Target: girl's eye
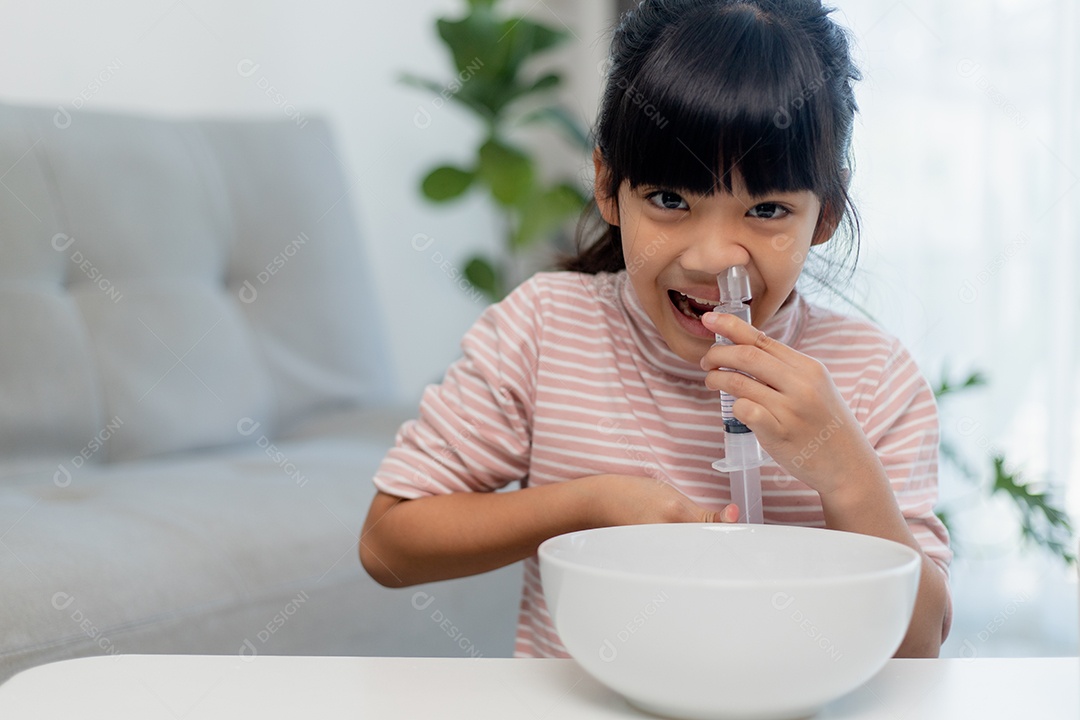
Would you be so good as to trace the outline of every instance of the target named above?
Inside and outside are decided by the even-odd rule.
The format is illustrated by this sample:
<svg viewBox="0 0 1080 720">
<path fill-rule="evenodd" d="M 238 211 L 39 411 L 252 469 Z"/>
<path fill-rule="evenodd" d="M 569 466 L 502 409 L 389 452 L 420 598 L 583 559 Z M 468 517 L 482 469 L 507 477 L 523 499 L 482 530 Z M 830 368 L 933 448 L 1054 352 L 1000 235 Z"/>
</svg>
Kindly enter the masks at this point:
<svg viewBox="0 0 1080 720">
<path fill-rule="evenodd" d="M 789 214 L 789 210 L 780 204 L 773 202 L 764 202 L 751 207 L 748 211 L 749 216 L 765 219 L 778 219 L 784 217 Z"/>
<path fill-rule="evenodd" d="M 670 191 L 659 190 L 648 194 L 646 199 L 660 209 L 671 210 L 690 209 L 685 200 L 678 194 Z"/>
</svg>

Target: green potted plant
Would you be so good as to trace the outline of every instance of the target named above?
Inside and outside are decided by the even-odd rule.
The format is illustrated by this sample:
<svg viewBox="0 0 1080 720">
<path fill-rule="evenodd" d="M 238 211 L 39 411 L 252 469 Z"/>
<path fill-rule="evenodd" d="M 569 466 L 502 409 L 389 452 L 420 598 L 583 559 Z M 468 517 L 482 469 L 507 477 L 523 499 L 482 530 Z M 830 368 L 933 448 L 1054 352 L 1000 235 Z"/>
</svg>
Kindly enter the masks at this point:
<svg viewBox="0 0 1080 720">
<path fill-rule="evenodd" d="M 403 82 L 430 90 L 469 111 L 485 129 L 483 139 L 467 165 L 442 164 L 430 170 L 420 183 L 423 196 L 436 203 L 452 202 L 474 189 L 489 196 L 504 223 L 504 252 L 496 259 L 478 254 L 469 259 L 463 271 L 468 281 L 492 301 L 500 300 L 519 278 L 511 278 L 509 258 L 548 237 L 581 212 L 587 199 L 569 179 L 546 183 L 539 177 L 537 160 L 513 139 L 519 127 L 542 122 L 560 128 L 566 140 L 586 154 L 590 148 L 588 136 L 572 116 L 551 100 L 551 94 L 563 81 L 558 73 L 535 74 L 529 71 L 530 60 L 568 40 L 568 33 L 525 18 L 501 15 L 496 8 L 497 0 L 469 0 L 463 17 L 437 19 L 437 32 L 451 55 L 458 78 L 448 84 L 407 74 L 402 77 Z"/>
<path fill-rule="evenodd" d="M 980 462 L 984 463 L 982 471 L 967 458 L 951 435 L 945 433 L 943 424 L 940 452 L 942 460 L 956 469 L 961 477 L 971 484 L 973 492 L 1008 498 L 1015 509 L 1021 535 L 1026 544 L 1043 549 L 1067 563 L 1075 563 L 1073 529 L 1067 513 L 1056 504 L 1048 489 L 1024 478 L 1019 470 L 1013 469 L 1001 451 L 993 449 L 988 458 L 984 457 Z M 957 382 L 951 381 L 947 369 L 933 391 L 939 403 L 954 396 L 985 386 L 988 381 L 976 370 Z M 937 514 L 951 531 L 950 520 L 956 511 L 954 505 L 945 504 L 937 508 Z M 960 539 L 955 543 L 962 551 L 964 542 Z"/>
</svg>

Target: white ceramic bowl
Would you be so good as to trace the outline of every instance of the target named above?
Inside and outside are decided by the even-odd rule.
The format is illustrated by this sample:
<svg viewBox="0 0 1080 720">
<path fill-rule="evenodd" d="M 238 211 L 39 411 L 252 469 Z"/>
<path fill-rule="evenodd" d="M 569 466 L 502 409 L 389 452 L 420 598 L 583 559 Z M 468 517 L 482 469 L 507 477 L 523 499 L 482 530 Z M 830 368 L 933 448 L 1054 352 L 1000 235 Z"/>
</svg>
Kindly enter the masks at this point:
<svg viewBox="0 0 1080 720">
<path fill-rule="evenodd" d="M 859 534 L 801 527 L 704 524 L 658 524 L 603 528 L 566 534 L 546 540 L 538 550 L 545 599 L 555 626 L 569 653 L 593 676 L 643 710 L 657 714 L 697 720 L 734 719 L 774 720 L 807 717 L 875 675 L 901 644 L 913 612 L 920 571 L 919 554 L 902 544 Z"/>
</svg>

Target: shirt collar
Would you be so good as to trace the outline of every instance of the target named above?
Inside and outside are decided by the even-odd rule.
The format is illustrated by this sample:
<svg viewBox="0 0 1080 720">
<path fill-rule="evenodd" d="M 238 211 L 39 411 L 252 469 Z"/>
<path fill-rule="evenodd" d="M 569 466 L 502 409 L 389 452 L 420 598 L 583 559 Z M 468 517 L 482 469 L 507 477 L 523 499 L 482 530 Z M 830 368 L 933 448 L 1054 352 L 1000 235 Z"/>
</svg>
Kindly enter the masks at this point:
<svg viewBox="0 0 1080 720">
<path fill-rule="evenodd" d="M 688 363 L 672 351 L 647 314 L 634 290 L 627 271 L 623 270 L 615 275 L 616 293 L 628 322 L 634 342 L 650 365 L 662 372 L 682 379 L 702 382 L 706 373 L 696 364 Z M 808 310 L 808 306 L 800 294 L 793 290 L 790 298 L 761 329 L 771 338 L 793 347 L 801 336 Z"/>
</svg>

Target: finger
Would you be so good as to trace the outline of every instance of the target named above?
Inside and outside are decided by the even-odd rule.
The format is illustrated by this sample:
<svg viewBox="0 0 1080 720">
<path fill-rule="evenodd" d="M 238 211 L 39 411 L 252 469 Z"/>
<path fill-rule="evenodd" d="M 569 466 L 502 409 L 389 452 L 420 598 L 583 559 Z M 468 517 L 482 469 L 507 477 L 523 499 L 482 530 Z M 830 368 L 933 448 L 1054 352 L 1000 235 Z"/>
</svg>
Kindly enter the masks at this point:
<svg viewBox="0 0 1080 720">
<path fill-rule="evenodd" d="M 760 381 L 769 385 L 775 386 L 791 376 L 793 369 L 791 365 L 768 353 L 750 345 L 713 345 L 699 361 L 703 370 L 710 371 L 718 368 L 733 369 L 748 374 Z"/>
<path fill-rule="evenodd" d="M 714 523 L 733 523 L 738 521 L 739 515 L 739 510 L 737 505 L 733 504 L 729 504 L 718 511 L 704 511 L 703 522 Z"/>
<path fill-rule="evenodd" d="M 740 373 L 724 370 L 715 370 L 707 374 L 705 384 L 710 389 L 726 393 L 736 399 L 733 409 L 736 418 L 756 431 L 755 426 L 760 423 L 769 421 L 778 422 L 776 412 L 785 408 L 785 398 L 781 392 L 753 378 L 749 378 Z"/>
<path fill-rule="evenodd" d="M 737 398 L 732 407 L 734 417 L 745 425 L 761 439 L 777 437 L 781 429 L 781 424 L 777 416 L 765 406 L 759 404 L 745 398 Z"/>
<path fill-rule="evenodd" d="M 762 357 L 768 362 L 760 363 L 753 363 L 729 353 L 717 353 L 713 358 L 719 357 L 722 364 L 710 364 L 704 379 L 705 384 L 708 389 L 726 392 L 737 397 L 749 397 L 759 402 L 767 403 L 774 393 L 781 394 L 790 389 L 793 383 L 793 371 L 790 367 L 780 364 L 773 358 Z M 724 347 L 716 350 L 753 350 L 749 348 L 738 348 Z"/>
<path fill-rule="evenodd" d="M 709 330 L 726 338 L 736 345 L 748 345 L 753 346 L 787 364 L 795 363 L 801 355 L 781 342 L 774 340 L 761 331 L 732 314 L 724 313 L 708 312 L 703 315 L 702 322 Z"/>
<path fill-rule="evenodd" d="M 794 389 L 804 376 L 813 377 L 813 361 L 808 357 L 779 341 L 775 340 L 738 318 L 727 314 L 715 314 L 715 325 L 735 328 L 730 334 L 734 345 L 713 345 L 702 358 L 700 365 L 706 371 L 722 368 L 739 370 L 782 393 L 787 393 Z M 765 398 L 757 397 L 758 402 L 766 402 Z"/>
</svg>

